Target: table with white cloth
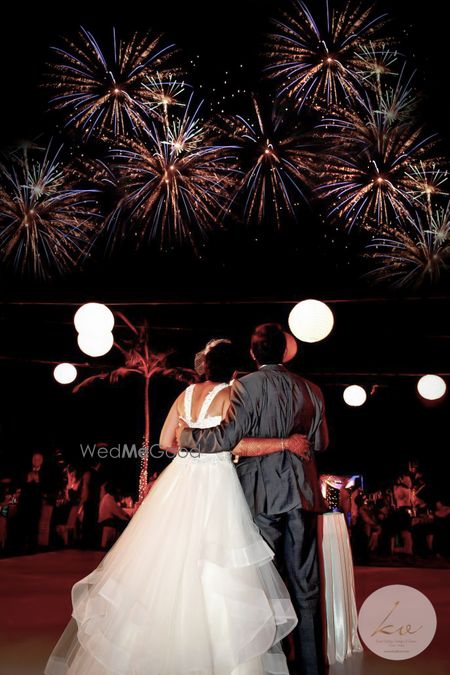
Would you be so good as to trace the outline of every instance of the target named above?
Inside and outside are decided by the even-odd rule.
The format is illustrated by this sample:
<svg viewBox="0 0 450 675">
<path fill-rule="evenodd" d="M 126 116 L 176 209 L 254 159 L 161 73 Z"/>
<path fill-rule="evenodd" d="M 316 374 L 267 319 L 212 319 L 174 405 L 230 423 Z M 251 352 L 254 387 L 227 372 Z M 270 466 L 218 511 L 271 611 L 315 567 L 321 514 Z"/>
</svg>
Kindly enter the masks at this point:
<svg viewBox="0 0 450 675">
<path fill-rule="evenodd" d="M 339 512 L 324 513 L 319 518 L 319 553 L 322 577 L 322 593 L 326 622 L 325 636 L 326 640 L 326 655 L 328 664 L 342 663 L 353 654 L 363 651 L 357 632 L 357 613 L 355 597 L 354 571 L 348 531 L 344 515 Z"/>
</svg>

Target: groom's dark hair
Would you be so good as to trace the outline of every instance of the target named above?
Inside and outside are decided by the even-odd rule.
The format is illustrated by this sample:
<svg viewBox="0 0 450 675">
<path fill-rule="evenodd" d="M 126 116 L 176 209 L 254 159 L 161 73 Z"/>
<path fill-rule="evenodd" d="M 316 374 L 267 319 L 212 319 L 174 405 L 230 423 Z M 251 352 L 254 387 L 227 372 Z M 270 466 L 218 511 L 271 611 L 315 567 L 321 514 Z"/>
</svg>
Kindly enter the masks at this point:
<svg viewBox="0 0 450 675">
<path fill-rule="evenodd" d="M 286 339 L 281 325 L 276 323 L 267 323 L 256 327 L 251 338 L 251 349 L 256 360 L 259 365 L 267 364 L 282 363 L 286 347 Z"/>
</svg>

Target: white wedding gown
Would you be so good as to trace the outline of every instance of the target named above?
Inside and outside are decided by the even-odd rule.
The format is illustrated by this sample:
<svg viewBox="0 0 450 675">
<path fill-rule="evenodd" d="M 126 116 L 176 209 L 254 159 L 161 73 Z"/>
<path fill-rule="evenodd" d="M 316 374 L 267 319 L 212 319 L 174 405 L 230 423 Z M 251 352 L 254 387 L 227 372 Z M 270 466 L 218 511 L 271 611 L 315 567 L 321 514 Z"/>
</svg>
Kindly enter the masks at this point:
<svg viewBox="0 0 450 675">
<path fill-rule="evenodd" d="M 72 587 L 72 618 L 54 649 L 46 666 L 45 675 L 107 675 L 239 675 L 288 674 L 288 668 L 279 641 L 291 632 L 298 621 L 287 590 L 272 561 L 273 553 L 254 524 L 229 452 L 214 454 L 177 456 L 162 473 L 121 536 L 96 569 Z M 222 418 L 206 416 L 213 398 L 224 385 L 218 385 L 206 398 L 196 423 L 191 420 L 192 386 L 185 391 L 185 414 L 187 423 L 192 427 L 206 428 L 219 424 Z"/>
</svg>

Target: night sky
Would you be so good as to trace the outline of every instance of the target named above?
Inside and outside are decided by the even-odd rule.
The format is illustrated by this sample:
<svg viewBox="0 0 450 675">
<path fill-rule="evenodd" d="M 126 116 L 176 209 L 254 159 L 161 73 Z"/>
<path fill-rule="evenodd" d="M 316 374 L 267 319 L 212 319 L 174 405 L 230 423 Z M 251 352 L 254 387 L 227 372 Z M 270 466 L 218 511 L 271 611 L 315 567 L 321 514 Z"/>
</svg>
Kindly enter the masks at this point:
<svg viewBox="0 0 450 675">
<path fill-rule="evenodd" d="M 175 362 L 189 366 L 193 355 L 211 336 L 232 336 L 242 348 L 242 369 L 252 368 L 245 355 L 250 328 L 261 321 L 278 320 L 286 324 L 291 304 L 275 304 L 310 297 L 330 300 L 336 317 L 336 332 L 321 344 L 303 346 L 293 366 L 323 386 L 329 411 L 333 443 L 322 468 L 335 472 L 366 473 L 370 488 L 389 481 L 409 456 L 419 456 L 438 487 L 447 491 L 448 401 L 428 407 L 416 395 L 414 377 L 394 377 L 396 373 L 449 372 L 448 341 L 449 294 L 445 286 L 420 294 L 396 294 L 373 286 L 360 277 L 366 268 L 359 256 L 360 243 L 319 220 L 314 206 L 302 210 L 298 224 L 286 224 L 280 233 L 269 227 L 251 228 L 235 223 L 225 232 L 216 232 L 202 249 L 200 259 L 189 250 L 160 252 L 156 248 L 135 254 L 123 251 L 109 259 L 98 257 L 86 268 L 63 280 L 41 284 L 1 270 L 0 348 L 1 360 L 0 468 L 18 470 L 35 447 L 50 453 L 58 446 L 67 457 L 76 458 L 78 442 L 108 441 L 114 443 L 134 440 L 141 433 L 141 382 L 131 380 L 116 387 L 100 384 L 75 396 L 52 381 L 51 366 L 30 361 L 85 361 L 77 349 L 71 320 L 77 305 L 90 299 L 111 303 L 170 301 L 193 302 L 187 305 L 121 307 L 136 321 L 148 318 L 156 342 L 175 348 Z M 57 6 L 42 2 L 28 7 L 12 2 L 1 26 L 0 59 L 2 89 L 0 146 L 8 147 L 26 139 L 58 137 L 59 117 L 46 111 L 48 93 L 40 87 L 51 44 L 61 44 L 60 36 L 74 34 L 81 24 L 91 30 L 101 42 L 109 41 L 113 25 L 124 38 L 134 30 L 162 32 L 181 49 L 180 58 L 189 74 L 186 78 L 206 100 L 205 108 L 221 99 L 228 111 L 245 112 L 248 97 L 230 96 L 239 89 L 265 91 L 260 78 L 264 37 L 284 3 L 264 0 L 229 0 L 223 3 L 145 3 L 141 6 L 122 3 L 122 10 L 111 12 L 110 3 L 81 2 Z M 428 129 L 441 135 L 441 154 L 450 155 L 450 99 L 448 95 L 448 28 L 445 3 L 432 0 L 424 4 L 399 0 L 378 3 L 393 16 L 386 32 L 400 37 L 401 48 L 417 71 L 424 94 L 421 110 Z M 380 385 L 363 409 L 351 410 L 341 402 L 344 384 Z M 177 387 L 171 383 L 156 382 L 153 388 L 154 434 Z M 116 363 L 117 355 L 110 354 L 101 363 Z M 125 481 L 132 481 L 133 467 L 127 466 Z M 323 7 L 322 0 L 310 0 L 311 8 Z M 235 305 L 230 302 L 257 300 L 265 302 Z M 58 302 L 62 305 L 35 305 L 31 302 Z M 200 305 L 205 301 L 222 301 L 226 304 Z"/>
</svg>

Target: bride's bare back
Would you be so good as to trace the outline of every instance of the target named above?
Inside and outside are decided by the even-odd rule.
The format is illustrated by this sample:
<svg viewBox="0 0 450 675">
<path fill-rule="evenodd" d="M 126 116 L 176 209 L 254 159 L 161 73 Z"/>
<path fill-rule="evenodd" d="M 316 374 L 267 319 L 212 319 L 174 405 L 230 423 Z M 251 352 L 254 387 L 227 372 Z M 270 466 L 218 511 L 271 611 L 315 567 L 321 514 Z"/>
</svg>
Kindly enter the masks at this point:
<svg viewBox="0 0 450 675">
<path fill-rule="evenodd" d="M 164 449 L 176 448 L 176 431 L 180 420 L 185 414 L 185 390 L 174 402 L 168 414 L 162 429 L 160 437 L 160 447 Z M 196 384 L 193 389 L 191 413 L 191 418 L 195 421 L 199 416 L 203 403 L 208 395 L 219 383 L 208 381 Z M 230 386 L 226 386 L 215 395 L 207 411 L 208 416 L 217 416 L 223 419 L 226 415 L 230 404 Z"/>
</svg>

